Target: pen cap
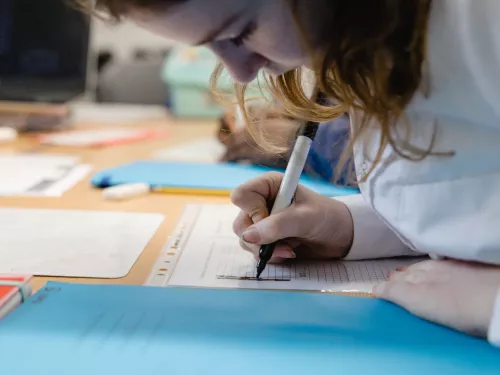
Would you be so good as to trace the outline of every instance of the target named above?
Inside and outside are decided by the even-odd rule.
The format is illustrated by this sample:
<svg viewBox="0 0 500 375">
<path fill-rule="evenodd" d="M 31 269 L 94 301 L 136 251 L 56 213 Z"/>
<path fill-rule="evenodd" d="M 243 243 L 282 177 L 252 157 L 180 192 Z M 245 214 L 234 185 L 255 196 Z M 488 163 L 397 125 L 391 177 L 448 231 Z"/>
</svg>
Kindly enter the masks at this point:
<svg viewBox="0 0 500 375">
<path fill-rule="evenodd" d="M 314 121 L 307 121 L 301 126 L 297 135 L 298 136 L 302 135 L 312 140 L 314 140 L 319 127 L 319 123 Z M 313 94 L 312 98 L 316 104 L 322 105 L 326 105 L 328 102 L 327 96 L 317 88 L 316 88 Z"/>
<path fill-rule="evenodd" d="M 315 137 L 319 127 L 319 123 L 315 122 L 308 122 L 302 126 L 300 130 L 299 135 L 305 136 L 306 137 L 312 140 L 314 140 Z"/>
</svg>

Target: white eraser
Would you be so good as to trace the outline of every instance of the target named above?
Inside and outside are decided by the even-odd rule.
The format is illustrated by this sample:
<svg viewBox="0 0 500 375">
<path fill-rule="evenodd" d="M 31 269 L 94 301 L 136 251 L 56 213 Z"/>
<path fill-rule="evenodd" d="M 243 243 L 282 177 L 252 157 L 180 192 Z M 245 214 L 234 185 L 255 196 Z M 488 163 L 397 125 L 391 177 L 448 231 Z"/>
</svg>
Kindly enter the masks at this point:
<svg viewBox="0 0 500 375">
<path fill-rule="evenodd" d="M 130 199 L 148 194 L 150 190 L 149 185 L 144 183 L 136 183 L 134 184 L 126 184 L 114 186 L 106 188 L 103 192 L 103 196 L 105 200 L 125 200 Z"/>
<path fill-rule="evenodd" d="M 9 127 L 0 127 L 0 142 L 5 142 L 12 141 L 16 139 L 18 135 L 17 131 L 13 128 Z"/>
</svg>

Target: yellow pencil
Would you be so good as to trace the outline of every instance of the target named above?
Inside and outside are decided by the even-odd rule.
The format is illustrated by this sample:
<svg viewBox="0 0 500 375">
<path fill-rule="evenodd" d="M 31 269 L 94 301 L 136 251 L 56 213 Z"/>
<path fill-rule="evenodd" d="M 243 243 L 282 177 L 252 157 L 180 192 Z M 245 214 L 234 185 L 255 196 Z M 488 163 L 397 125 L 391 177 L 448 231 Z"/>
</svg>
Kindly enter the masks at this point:
<svg viewBox="0 0 500 375">
<path fill-rule="evenodd" d="M 229 196 L 231 192 L 230 190 L 210 189 L 195 188 L 175 187 L 156 187 L 152 189 L 151 188 L 152 192 L 166 194 L 189 195 L 198 195 L 219 196 Z"/>
</svg>

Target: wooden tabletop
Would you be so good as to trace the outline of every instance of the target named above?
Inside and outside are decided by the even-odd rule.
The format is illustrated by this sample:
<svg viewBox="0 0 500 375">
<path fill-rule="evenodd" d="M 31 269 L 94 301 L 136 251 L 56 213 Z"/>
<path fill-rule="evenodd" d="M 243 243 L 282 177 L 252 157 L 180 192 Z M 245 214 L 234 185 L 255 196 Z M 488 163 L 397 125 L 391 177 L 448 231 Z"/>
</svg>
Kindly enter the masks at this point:
<svg viewBox="0 0 500 375">
<path fill-rule="evenodd" d="M 183 143 L 202 137 L 215 136 L 216 128 L 215 122 L 180 121 L 166 119 L 147 121 L 126 125 L 149 129 L 165 129 L 169 130 L 169 136 L 165 138 L 118 146 L 90 149 L 83 149 L 63 147 L 47 147 L 38 145 L 34 137 L 24 136 L 14 143 L 0 146 L 0 151 L 34 152 L 51 153 L 80 156 L 83 163 L 92 165 L 93 171 L 89 176 L 61 197 L 54 198 L 50 197 L 34 198 L 14 197 L 0 198 L 0 206 L 7 207 L 57 209 L 101 210 L 155 213 L 161 213 L 165 215 L 165 220 L 128 275 L 120 279 L 102 279 L 50 278 L 52 280 L 71 282 L 122 284 L 143 284 L 149 275 L 158 255 L 169 235 L 173 231 L 185 205 L 189 203 L 226 203 L 230 200 L 225 197 L 182 195 L 154 194 L 123 202 L 111 202 L 102 200 L 102 191 L 92 187 L 89 181 L 92 174 L 97 170 L 136 160 L 150 158 L 154 151 Z M 49 278 L 36 277 L 33 283 L 34 290 L 39 289 Z M 110 124 L 85 124 L 84 128 L 111 126 Z"/>
</svg>

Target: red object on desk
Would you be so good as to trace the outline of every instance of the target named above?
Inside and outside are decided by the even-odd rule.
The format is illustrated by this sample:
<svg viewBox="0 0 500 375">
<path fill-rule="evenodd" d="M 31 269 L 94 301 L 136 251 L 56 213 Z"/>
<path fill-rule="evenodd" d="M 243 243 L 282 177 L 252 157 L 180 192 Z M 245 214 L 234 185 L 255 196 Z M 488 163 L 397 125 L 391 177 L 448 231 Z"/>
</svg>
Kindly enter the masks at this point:
<svg viewBox="0 0 500 375">
<path fill-rule="evenodd" d="M 31 293 L 31 288 L 30 281 L 32 277 L 27 275 L 0 275 L 0 319 L 4 317 L 22 303 L 24 299 L 28 297 Z"/>
</svg>

